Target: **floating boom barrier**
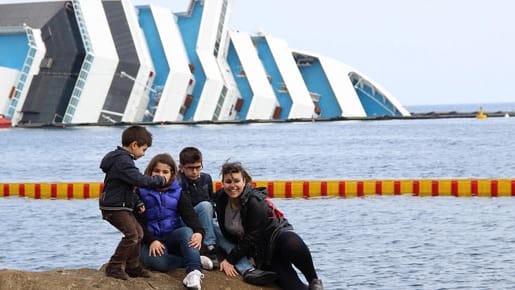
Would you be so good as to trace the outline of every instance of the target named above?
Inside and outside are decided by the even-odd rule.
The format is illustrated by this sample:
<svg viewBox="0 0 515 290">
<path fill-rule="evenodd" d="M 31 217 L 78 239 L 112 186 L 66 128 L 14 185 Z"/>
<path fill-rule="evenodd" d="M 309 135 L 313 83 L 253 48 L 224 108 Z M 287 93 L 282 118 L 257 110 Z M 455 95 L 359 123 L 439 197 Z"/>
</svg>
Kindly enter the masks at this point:
<svg viewBox="0 0 515 290">
<path fill-rule="evenodd" d="M 379 195 L 391 196 L 396 195 L 408 195 L 424 197 L 437 196 L 472 197 L 492 197 L 515 196 L 515 179 L 432 179 L 398 180 L 293 180 L 271 181 L 256 181 L 252 184 L 257 187 L 266 187 L 271 198 L 323 198 L 327 197 L 346 198 L 363 197 Z M 98 198 L 103 189 L 103 182 L 41 182 L 39 183 L 0 183 L 0 197 L 16 196 L 37 199 L 87 199 Z M 213 182 L 213 189 L 218 191 L 222 186 L 221 182 Z"/>
</svg>

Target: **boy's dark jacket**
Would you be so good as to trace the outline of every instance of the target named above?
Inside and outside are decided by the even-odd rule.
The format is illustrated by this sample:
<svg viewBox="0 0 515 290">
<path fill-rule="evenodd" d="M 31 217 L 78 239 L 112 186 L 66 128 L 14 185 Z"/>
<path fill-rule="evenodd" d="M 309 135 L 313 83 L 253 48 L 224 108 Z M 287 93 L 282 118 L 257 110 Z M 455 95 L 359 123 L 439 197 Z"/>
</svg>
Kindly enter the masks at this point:
<svg viewBox="0 0 515 290">
<path fill-rule="evenodd" d="M 215 193 L 216 212 L 220 228 L 224 236 L 230 241 L 236 245 L 226 258 L 233 265 L 239 261 L 243 256 L 253 257 L 258 267 L 269 265 L 275 245 L 275 239 L 280 232 L 286 230 L 293 230 L 293 228 L 285 218 L 278 218 L 274 217 L 273 211 L 264 199 L 266 195 L 263 191 L 252 187 L 247 184 L 244 189 L 240 197 L 241 201 L 240 213 L 245 234 L 241 239 L 227 232 L 224 222 L 225 220 L 225 210 L 229 200 L 227 195 L 222 188 Z"/>
<path fill-rule="evenodd" d="M 179 173 L 179 178 L 182 189 L 185 194 L 189 195 L 193 206 L 195 206 L 199 203 L 203 201 L 207 201 L 212 202 L 213 198 L 213 184 L 211 176 L 209 174 L 202 172 L 197 180 L 191 180 L 184 175 L 184 173 Z"/>
<path fill-rule="evenodd" d="M 117 149 L 112 151 L 105 155 L 101 162 L 100 167 L 105 174 L 104 185 L 104 189 L 99 199 L 100 210 L 127 210 L 131 211 L 136 207 L 142 204 L 134 190 L 135 186 L 149 188 L 156 188 L 163 187 L 167 180 L 161 176 L 148 176 L 141 173 L 135 165 L 133 155 L 118 145 Z"/>
</svg>

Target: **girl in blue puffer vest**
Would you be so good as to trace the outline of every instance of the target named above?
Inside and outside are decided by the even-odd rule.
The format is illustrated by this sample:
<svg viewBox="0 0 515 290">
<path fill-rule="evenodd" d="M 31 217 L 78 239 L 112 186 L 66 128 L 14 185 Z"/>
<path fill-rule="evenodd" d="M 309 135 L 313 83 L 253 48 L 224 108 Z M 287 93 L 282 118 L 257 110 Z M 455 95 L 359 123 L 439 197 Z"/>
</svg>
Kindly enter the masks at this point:
<svg viewBox="0 0 515 290">
<path fill-rule="evenodd" d="M 145 170 L 145 174 L 152 176 L 158 175 L 165 176 L 169 181 L 167 185 L 161 189 L 139 188 L 138 193 L 146 208 L 145 213 L 137 216 L 144 230 L 143 244 L 141 254 L 145 267 L 154 270 L 165 272 L 172 269 L 184 267 L 187 274 L 182 283 L 189 289 L 201 289 L 202 267 L 200 253 L 204 231 L 194 210 L 187 194 L 181 194 L 181 187 L 176 178 L 177 167 L 175 162 L 169 154 L 163 153 L 154 156 Z"/>
</svg>

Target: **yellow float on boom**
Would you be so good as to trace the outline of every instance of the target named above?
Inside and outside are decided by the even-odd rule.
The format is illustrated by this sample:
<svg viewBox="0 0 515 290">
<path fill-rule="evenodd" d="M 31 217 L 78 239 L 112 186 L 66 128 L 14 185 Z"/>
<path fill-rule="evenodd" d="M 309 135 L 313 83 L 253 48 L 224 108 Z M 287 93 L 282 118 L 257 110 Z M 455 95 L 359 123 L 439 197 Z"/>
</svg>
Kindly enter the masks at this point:
<svg viewBox="0 0 515 290">
<path fill-rule="evenodd" d="M 480 107 L 480 109 L 476 116 L 477 119 L 485 119 L 487 118 L 487 114 L 485 114 L 482 107 Z"/>
</svg>

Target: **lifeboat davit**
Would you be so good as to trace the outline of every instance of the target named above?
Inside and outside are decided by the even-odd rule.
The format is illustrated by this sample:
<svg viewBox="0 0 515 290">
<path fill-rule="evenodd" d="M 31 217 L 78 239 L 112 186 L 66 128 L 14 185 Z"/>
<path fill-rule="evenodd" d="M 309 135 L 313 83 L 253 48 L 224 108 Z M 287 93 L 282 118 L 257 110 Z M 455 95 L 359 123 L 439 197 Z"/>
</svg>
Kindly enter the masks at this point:
<svg viewBox="0 0 515 290">
<path fill-rule="evenodd" d="M 11 120 L 8 119 L 3 116 L 5 115 L 0 114 L 0 128 L 8 128 L 12 126 Z"/>
</svg>

